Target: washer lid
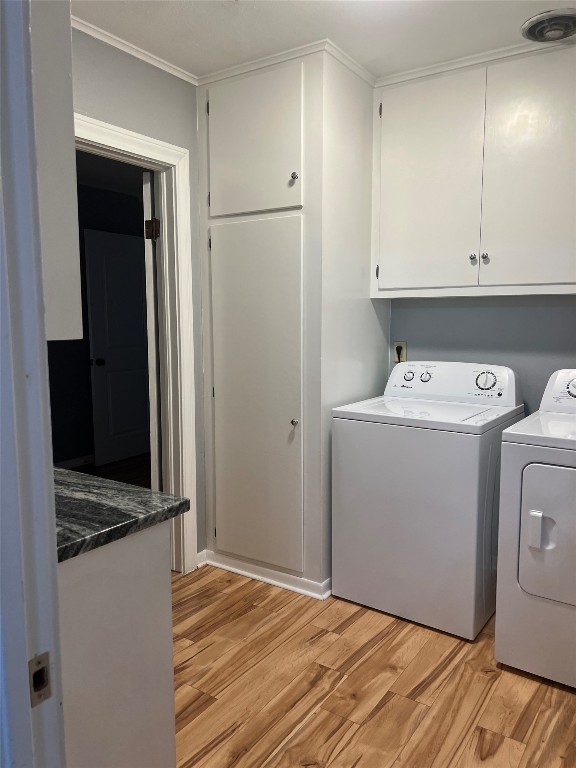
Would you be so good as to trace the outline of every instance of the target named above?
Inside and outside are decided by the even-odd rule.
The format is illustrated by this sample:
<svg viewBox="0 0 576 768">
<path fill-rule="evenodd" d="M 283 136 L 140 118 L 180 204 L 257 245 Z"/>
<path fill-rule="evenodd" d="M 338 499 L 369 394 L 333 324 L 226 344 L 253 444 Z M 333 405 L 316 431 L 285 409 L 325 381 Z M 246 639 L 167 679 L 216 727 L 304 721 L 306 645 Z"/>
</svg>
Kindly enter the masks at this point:
<svg viewBox="0 0 576 768">
<path fill-rule="evenodd" d="M 332 413 L 335 418 L 339 418 L 433 429 L 463 433 L 480 434 L 504 422 L 522 414 L 523 407 L 491 407 L 484 405 L 474 405 L 470 404 L 384 396 L 333 409 Z"/>
<path fill-rule="evenodd" d="M 565 414 L 541 411 L 537 412 L 518 422 L 504 431 L 502 437 L 505 442 L 521 443 L 530 445 L 557 448 L 576 450 L 576 414 Z"/>
</svg>

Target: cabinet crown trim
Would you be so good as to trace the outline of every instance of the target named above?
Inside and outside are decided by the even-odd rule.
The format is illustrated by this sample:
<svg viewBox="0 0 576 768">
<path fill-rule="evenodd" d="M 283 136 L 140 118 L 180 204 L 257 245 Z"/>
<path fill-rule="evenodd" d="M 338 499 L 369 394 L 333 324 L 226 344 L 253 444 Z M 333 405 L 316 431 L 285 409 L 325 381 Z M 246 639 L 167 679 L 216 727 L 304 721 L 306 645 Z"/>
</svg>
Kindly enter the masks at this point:
<svg viewBox="0 0 576 768">
<path fill-rule="evenodd" d="M 214 83 L 235 76 L 244 74 L 319 52 L 324 52 L 328 53 L 373 87 L 375 83 L 375 76 L 367 70 L 338 46 L 329 39 L 324 39 L 319 41 L 301 46 L 276 54 L 261 58 L 203 76 L 197 79 L 200 86 Z"/>
<path fill-rule="evenodd" d="M 513 46 L 489 51 L 458 59 L 449 60 L 435 65 L 410 70 L 392 75 L 377 78 L 374 84 L 375 88 L 384 87 L 434 76 L 435 75 L 490 63 L 518 56 L 525 56 L 529 54 L 544 54 L 562 47 L 566 49 L 566 44 L 558 43 L 549 45 L 544 49 L 540 43 L 524 43 Z"/>
</svg>

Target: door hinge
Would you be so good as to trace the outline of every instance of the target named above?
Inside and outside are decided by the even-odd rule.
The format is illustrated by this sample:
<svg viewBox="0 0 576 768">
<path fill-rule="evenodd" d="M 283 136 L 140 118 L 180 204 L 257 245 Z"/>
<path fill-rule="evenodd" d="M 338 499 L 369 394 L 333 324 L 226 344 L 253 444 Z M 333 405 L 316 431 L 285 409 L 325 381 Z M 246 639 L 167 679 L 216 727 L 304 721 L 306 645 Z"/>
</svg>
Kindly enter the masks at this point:
<svg viewBox="0 0 576 768">
<path fill-rule="evenodd" d="M 209 235 L 208 240 L 208 246 L 211 251 L 212 244 L 211 235 Z"/>
<path fill-rule="evenodd" d="M 216 537 L 217 535 L 217 531 L 215 527 L 214 532 L 214 536 Z"/>
<path fill-rule="evenodd" d="M 155 240 L 159 239 L 160 235 L 160 220 L 156 218 L 153 218 L 145 221 L 145 239 L 151 240 Z"/>
<path fill-rule="evenodd" d="M 212 391 L 212 396 L 214 399 L 215 395 L 215 390 L 213 386 Z"/>
<path fill-rule="evenodd" d="M 209 191 L 207 198 L 208 207 L 210 207 L 210 193 Z"/>
<path fill-rule="evenodd" d="M 209 107 L 209 101 L 207 101 L 206 104 L 206 113 L 208 116 L 210 112 Z"/>
<path fill-rule="evenodd" d="M 380 278 L 379 277 L 379 265 L 377 265 L 376 268 L 376 279 Z"/>
<path fill-rule="evenodd" d="M 380 103 L 379 106 L 379 115 L 381 119 L 382 116 L 382 103 Z"/>
<path fill-rule="evenodd" d="M 34 657 L 28 661 L 29 674 L 29 686 L 31 706 L 32 708 L 51 697 L 50 662 L 50 654 L 47 652 Z"/>
</svg>

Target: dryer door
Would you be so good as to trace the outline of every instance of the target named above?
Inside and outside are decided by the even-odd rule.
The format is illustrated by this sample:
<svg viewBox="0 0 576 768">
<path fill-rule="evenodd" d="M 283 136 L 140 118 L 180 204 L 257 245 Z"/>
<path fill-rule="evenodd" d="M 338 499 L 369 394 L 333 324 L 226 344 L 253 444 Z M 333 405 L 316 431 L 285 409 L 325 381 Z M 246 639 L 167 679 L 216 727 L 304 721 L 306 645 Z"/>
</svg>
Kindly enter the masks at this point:
<svg viewBox="0 0 576 768">
<path fill-rule="evenodd" d="M 531 594 L 555 601 L 576 605 L 576 469 L 539 464 L 530 464 L 523 471 L 519 565 L 518 581 L 522 589 Z"/>
</svg>

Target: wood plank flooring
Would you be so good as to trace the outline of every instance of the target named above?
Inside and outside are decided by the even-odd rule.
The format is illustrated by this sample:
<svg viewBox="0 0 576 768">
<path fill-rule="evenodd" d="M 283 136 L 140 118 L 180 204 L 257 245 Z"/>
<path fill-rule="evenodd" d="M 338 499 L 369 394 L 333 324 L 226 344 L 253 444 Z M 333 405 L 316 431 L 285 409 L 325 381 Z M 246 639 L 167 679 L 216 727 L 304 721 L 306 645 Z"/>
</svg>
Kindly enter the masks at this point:
<svg viewBox="0 0 576 768">
<path fill-rule="evenodd" d="M 493 657 L 494 623 L 490 621 L 474 644 L 332 597 L 323 602 L 206 565 L 188 576 L 173 575 L 174 654 L 177 750 L 177 768 L 525 768 L 576 768 L 576 692 L 496 664 Z"/>
</svg>

